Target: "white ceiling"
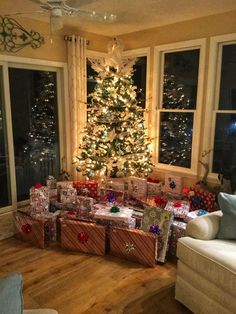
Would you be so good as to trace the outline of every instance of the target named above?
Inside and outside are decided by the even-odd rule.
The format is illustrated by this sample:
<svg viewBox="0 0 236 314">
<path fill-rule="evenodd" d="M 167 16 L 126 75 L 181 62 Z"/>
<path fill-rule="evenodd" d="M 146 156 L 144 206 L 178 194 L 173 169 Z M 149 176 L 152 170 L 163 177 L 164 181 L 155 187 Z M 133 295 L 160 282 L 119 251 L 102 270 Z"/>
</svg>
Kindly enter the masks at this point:
<svg viewBox="0 0 236 314">
<path fill-rule="evenodd" d="M 83 10 L 112 13 L 117 15 L 117 21 L 110 23 L 104 23 L 93 21 L 88 21 L 79 17 L 63 17 L 64 25 L 72 26 L 84 31 L 110 36 L 114 36 L 169 24 L 186 20 L 222 13 L 229 11 L 236 10 L 236 0 L 132 0 L 68 0 L 67 3 L 78 7 Z M 39 0 L 0 0 L 0 15 L 16 12 L 27 12 L 40 10 Z M 47 13 L 43 14 L 32 13 L 23 15 L 29 18 L 41 20 L 49 23 L 49 16 Z M 17 20 L 17 15 L 13 17 Z"/>
</svg>

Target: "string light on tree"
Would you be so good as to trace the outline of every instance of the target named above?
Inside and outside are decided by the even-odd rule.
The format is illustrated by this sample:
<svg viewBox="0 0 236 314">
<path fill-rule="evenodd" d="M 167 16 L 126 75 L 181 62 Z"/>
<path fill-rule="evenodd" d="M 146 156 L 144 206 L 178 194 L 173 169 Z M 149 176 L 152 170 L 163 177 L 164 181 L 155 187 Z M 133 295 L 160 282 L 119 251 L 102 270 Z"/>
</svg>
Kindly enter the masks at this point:
<svg viewBox="0 0 236 314">
<path fill-rule="evenodd" d="M 87 124 L 83 132 L 82 142 L 80 148 L 80 155 L 76 157 L 76 161 L 77 171 L 82 172 L 87 178 L 93 178 L 98 172 L 109 177 L 122 177 L 131 175 L 146 176 L 152 171 L 153 165 L 151 161 L 150 141 L 147 135 L 144 125 L 143 109 L 139 107 L 136 98 L 136 87 L 133 85 L 132 76 L 135 59 L 121 59 L 121 52 L 122 47 L 120 41 L 114 40 L 109 47 L 109 59 L 90 60 L 93 68 L 97 73 L 95 91 L 91 94 L 92 98 L 91 108 L 88 114 L 88 119 Z"/>
</svg>

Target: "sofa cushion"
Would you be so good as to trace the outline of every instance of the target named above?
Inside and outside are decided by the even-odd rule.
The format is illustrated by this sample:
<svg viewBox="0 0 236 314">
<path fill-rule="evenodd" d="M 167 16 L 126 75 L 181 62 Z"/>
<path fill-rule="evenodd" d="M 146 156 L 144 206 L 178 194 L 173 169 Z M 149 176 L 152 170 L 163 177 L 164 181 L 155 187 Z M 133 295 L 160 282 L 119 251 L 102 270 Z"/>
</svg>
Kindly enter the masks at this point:
<svg viewBox="0 0 236 314">
<path fill-rule="evenodd" d="M 220 220 L 219 231 L 217 235 L 218 238 L 223 239 L 236 239 L 236 195 L 233 195 L 222 192 L 218 194 L 218 201 L 221 211 L 222 209 L 223 215 Z"/>
<path fill-rule="evenodd" d="M 3 277 L 0 278 L 0 312 L 6 314 L 22 314 L 23 310 L 22 286 L 22 275 L 19 273 L 13 273 L 13 274 Z"/>
<path fill-rule="evenodd" d="M 224 240 L 217 239 L 206 241 L 204 240 L 194 239 L 190 237 L 183 237 L 178 240 L 177 251 L 177 257 L 184 263 L 190 267 L 201 275 L 221 288 L 225 289 L 235 297 L 236 297 L 236 241 Z"/>
</svg>

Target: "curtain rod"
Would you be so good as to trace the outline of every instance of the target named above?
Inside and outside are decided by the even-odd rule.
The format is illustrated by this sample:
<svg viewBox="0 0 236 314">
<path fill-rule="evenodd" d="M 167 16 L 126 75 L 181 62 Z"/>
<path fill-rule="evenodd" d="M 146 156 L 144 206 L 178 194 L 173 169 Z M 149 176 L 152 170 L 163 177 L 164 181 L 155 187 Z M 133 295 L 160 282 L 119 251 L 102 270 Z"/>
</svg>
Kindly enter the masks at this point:
<svg viewBox="0 0 236 314">
<path fill-rule="evenodd" d="M 72 36 L 66 35 L 64 37 L 64 41 L 72 41 Z M 88 40 L 86 40 L 86 45 L 89 45 L 90 41 Z M 75 40 L 76 40 L 76 39 L 75 38 Z"/>
</svg>

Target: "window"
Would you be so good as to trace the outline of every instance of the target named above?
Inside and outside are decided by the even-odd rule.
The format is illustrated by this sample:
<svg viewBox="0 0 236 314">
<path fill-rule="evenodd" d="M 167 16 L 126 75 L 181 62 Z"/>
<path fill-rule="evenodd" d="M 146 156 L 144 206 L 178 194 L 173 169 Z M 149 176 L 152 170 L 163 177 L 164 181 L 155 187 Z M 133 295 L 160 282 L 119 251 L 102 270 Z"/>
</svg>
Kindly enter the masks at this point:
<svg viewBox="0 0 236 314">
<path fill-rule="evenodd" d="M 209 100 L 208 109 L 206 117 L 206 137 L 212 139 L 208 140 L 205 140 L 205 149 L 211 149 L 212 151 L 210 163 L 210 168 L 213 178 L 219 173 L 223 172 L 226 173 L 231 173 L 236 170 L 236 34 L 213 37 L 211 41 L 210 52 L 209 78 L 208 83 L 208 94 L 207 96 Z"/>
<path fill-rule="evenodd" d="M 65 116 L 65 109 L 62 105 L 64 96 L 62 82 L 63 74 L 65 69 L 65 65 L 60 63 L 54 63 L 49 67 L 50 62 L 44 62 L 47 64 L 40 66 L 31 64 L 38 61 L 27 59 L 29 64 L 21 63 L 21 58 L 7 57 L 3 57 L 5 60 L 1 63 L 0 72 L 0 185 L 0 206 L 4 211 L 4 208 L 16 208 L 17 202 L 29 200 L 29 189 L 37 182 L 45 184 L 48 175 L 53 175 L 58 178 L 60 171 L 60 163 L 61 159 L 64 155 L 65 137 L 65 132 L 61 133 L 62 122 L 64 126 L 63 116 Z M 13 63 L 16 59 L 19 63 Z M 37 62 L 43 64 L 41 60 Z"/>
<path fill-rule="evenodd" d="M 178 43 L 171 45 L 159 46 L 155 48 L 155 58 L 154 67 L 155 71 L 154 82 L 154 95 L 153 110 L 157 110 L 157 118 L 152 124 L 156 130 L 153 136 L 156 140 L 155 147 L 155 161 L 158 168 L 162 168 L 166 170 L 173 170 L 181 172 L 196 174 L 197 170 L 197 160 L 199 141 L 199 133 L 196 128 L 199 127 L 201 110 L 201 104 L 203 80 L 203 67 L 205 48 L 205 40 L 196 40 L 187 42 Z"/>
</svg>

